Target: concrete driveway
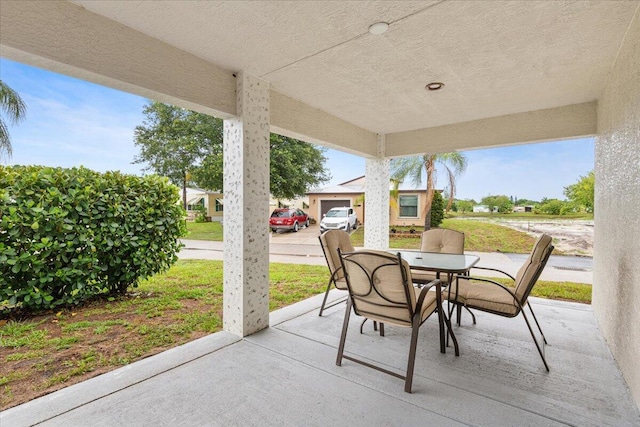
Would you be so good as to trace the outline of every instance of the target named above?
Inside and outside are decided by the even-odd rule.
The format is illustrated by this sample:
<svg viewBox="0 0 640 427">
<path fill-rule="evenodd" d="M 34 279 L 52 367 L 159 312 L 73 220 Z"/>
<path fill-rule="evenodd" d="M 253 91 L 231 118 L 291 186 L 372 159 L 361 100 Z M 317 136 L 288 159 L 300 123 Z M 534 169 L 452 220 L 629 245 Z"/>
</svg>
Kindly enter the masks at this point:
<svg viewBox="0 0 640 427">
<path fill-rule="evenodd" d="M 298 232 L 286 231 L 270 232 L 270 244 L 291 244 L 314 245 L 320 246 L 318 238 L 320 234 L 319 224 L 312 224 L 307 228 L 300 228 Z"/>
</svg>

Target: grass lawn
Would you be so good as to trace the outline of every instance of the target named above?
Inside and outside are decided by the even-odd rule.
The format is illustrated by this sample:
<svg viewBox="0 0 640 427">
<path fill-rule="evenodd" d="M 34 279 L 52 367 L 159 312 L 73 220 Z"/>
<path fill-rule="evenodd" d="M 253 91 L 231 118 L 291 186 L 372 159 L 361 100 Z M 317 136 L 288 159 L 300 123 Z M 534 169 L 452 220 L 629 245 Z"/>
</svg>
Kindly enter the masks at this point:
<svg viewBox="0 0 640 427">
<path fill-rule="evenodd" d="M 208 222 L 198 223 L 190 221 L 186 223 L 187 227 L 187 235 L 184 239 L 216 241 L 223 241 L 223 230 L 221 222 Z"/>
<path fill-rule="evenodd" d="M 465 251 L 491 252 L 530 253 L 532 247 L 535 241 L 535 239 L 525 233 L 495 224 L 479 221 L 472 221 L 460 219 L 445 219 L 441 225 L 442 228 L 447 228 L 463 232 L 465 233 Z M 420 249 L 420 240 L 419 235 L 422 230 L 418 228 L 416 237 L 390 237 L 390 248 Z M 362 226 L 352 234 L 351 239 L 353 244 L 360 247 L 364 246 L 364 230 Z"/>
<path fill-rule="evenodd" d="M 532 291 L 531 295 L 537 297 L 559 300 L 591 304 L 592 286 L 588 284 L 568 282 L 558 282 L 538 280 Z M 513 282 L 509 279 L 497 278 L 490 279 L 507 286 L 513 286 Z"/>
<path fill-rule="evenodd" d="M 0 319 L 0 411 L 40 396 L 160 352 L 222 329 L 222 261 L 181 260 L 165 274 L 157 275 L 130 291 L 128 295 L 113 301 L 97 300 L 75 308 L 51 312 L 17 321 Z M 292 265 L 272 263 L 270 267 L 270 310 L 274 310 L 325 291 L 328 278 L 327 266 Z"/>
<path fill-rule="evenodd" d="M 593 213 L 582 212 L 564 215 L 537 214 L 521 212 L 522 213 L 515 213 L 517 212 L 503 214 L 497 213 L 462 213 L 450 212 L 446 215 L 456 218 L 463 218 L 467 217 L 474 218 L 499 219 L 514 220 L 560 220 L 558 221 L 567 220 L 593 220 L 594 218 Z"/>
</svg>

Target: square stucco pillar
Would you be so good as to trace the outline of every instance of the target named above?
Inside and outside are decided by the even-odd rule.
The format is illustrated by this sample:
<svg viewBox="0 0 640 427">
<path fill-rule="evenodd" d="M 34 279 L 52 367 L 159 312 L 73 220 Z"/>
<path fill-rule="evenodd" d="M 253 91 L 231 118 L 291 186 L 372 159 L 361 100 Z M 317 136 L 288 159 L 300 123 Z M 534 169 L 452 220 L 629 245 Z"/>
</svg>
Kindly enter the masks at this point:
<svg viewBox="0 0 640 427">
<path fill-rule="evenodd" d="M 596 143 L 595 188 L 595 219 L 593 289 L 593 309 L 612 353 L 634 397 L 636 403 L 640 409 L 640 264 L 638 259 L 640 244 L 640 28 L 640 9 L 638 9 L 629 28 L 610 73 L 609 80 L 598 103 L 598 135 Z"/>
<path fill-rule="evenodd" d="M 269 86 L 265 81 L 240 72 L 237 77 L 237 116 L 224 121 L 224 236 L 223 325 L 225 331 L 243 337 L 268 327 L 269 323 L 269 242 L 266 223 L 269 212 L 269 185 L 270 181 L 269 152 Z"/>
<path fill-rule="evenodd" d="M 389 203 L 390 181 L 389 159 L 384 158 L 385 148 L 385 135 L 379 135 L 377 153 L 378 157 L 371 159 L 366 159 L 365 170 L 365 236 L 364 243 L 366 248 L 382 250 L 388 249 L 389 245 Z"/>
</svg>

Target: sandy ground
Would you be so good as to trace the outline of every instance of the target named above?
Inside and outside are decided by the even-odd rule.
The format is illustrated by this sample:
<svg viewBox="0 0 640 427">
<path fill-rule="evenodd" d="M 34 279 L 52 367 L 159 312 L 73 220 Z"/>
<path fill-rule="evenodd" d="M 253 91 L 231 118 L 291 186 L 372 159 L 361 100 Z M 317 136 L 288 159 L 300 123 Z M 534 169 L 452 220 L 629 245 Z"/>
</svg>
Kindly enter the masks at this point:
<svg viewBox="0 0 640 427">
<path fill-rule="evenodd" d="M 528 220 L 490 219 L 488 221 L 524 232 L 536 237 L 543 233 L 548 234 L 553 237 L 555 247 L 568 255 L 572 255 L 593 256 L 594 224 L 593 220 L 546 220 L 534 221 Z"/>
</svg>

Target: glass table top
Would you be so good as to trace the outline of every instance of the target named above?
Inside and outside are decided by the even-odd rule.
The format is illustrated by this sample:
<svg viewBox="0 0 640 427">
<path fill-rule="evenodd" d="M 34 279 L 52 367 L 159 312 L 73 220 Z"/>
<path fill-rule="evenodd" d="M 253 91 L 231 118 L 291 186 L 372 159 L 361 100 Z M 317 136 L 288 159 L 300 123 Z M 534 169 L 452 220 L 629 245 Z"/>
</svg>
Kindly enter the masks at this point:
<svg viewBox="0 0 640 427">
<path fill-rule="evenodd" d="M 446 254 L 404 250 L 389 250 L 389 252 L 395 254 L 400 253 L 401 257 L 407 261 L 412 268 L 421 269 L 432 271 L 455 273 L 465 273 L 478 263 L 479 257 L 475 255 L 457 254 Z"/>
</svg>

